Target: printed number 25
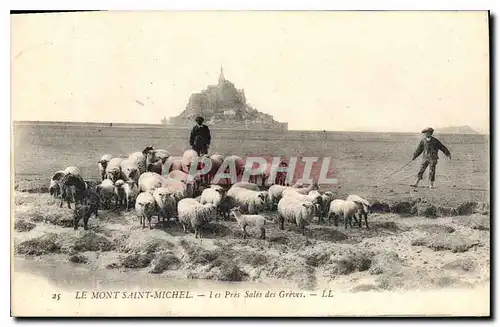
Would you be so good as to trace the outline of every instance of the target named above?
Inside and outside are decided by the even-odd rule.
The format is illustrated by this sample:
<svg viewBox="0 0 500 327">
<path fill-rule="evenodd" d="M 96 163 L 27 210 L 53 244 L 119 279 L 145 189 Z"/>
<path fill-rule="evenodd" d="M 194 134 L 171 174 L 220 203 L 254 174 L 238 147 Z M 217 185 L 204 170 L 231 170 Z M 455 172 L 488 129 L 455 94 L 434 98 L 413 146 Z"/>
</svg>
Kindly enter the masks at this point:
<svg viewBox="0 0 500 327">
<path fill-rule="evenodd" d="M 59 299 L 60 301 L 60 293 L 56 293 L 58 294 L 52 294 L 52 299 L 54 299 L 58 301 Z"/>
</svg>

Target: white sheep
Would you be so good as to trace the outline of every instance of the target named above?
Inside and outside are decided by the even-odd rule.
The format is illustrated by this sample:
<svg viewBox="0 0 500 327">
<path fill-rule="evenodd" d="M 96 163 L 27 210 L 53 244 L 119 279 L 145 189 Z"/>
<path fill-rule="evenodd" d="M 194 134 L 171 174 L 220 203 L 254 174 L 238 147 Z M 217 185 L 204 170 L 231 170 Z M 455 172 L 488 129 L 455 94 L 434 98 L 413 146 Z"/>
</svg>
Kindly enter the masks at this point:
<svg viewBox="0 0 500 327">
<path fill-rule="evenodd" d="M 255 214 L 264 209 L 266 205 L 267 192 L 259 191 L 259 192 L 242 188 L 237 187 L 235 188 L 231 187 L 227 193 L 227 197 L 233 199 L 233 203 L 239 206 L 242 211 L 247 214 Z"/>
<path fill-rule="evenodd" d="M 138 182 L 139 190 L 142 192 L 147 192 L 156 188 L 161 187 L 163 182 L 164 182 L 164 178 L 160 175 L 156 173 L 152 172 L 146 172 L 140 175 Z"/>
<path fill-rule="evenodd" d="M 104 203 L 105 207 L 109 209 L 109 207 L 113 198 L 115 198 L 115 186 L 113 181 L 109 179 L 104 179 L 96 188 L 100 197 L 102 202 Z"/>
<path fill-rule="evenodd" d="M 146 155 L 141 152 L 134 152 L 128 156 L 128 159 L 134 162 L 137 166 L 140 174 L 146 172 Z"/>
<path fill-rule="evenodd" d="M 237 182 L 231 186 L 231 188 L 236 187 L 244 188 L 250 190 L 256 191 L 260 191 L 260 189 L 258 185 L 254 183 L 248 182 Z"/>
<path fill-rule="evenodd" d="M 74 166 L 69 166 L 63 171 L 65 175 L 70 174 L 74 176 L 81 176 L 81 173 L 79 168 Z"/>
<path fill-rule="evenodd" d="M 271 185 L 268 191 L 269 196 L 269 200 L 271 204 L 272 207 L 277 206 L 277 205 L 279 201 L 282 197 L 283 191 L 290 187 L 274 184 L 276 185 Z"/>
<path fill-rule="evenodd" d="M 140 219 L 140 223 L 144 229 L 145 227 L 145 222 L 147 218 L 149 224 L 149 228 L 152 229 L 151 220 L 153 216 L 157 214 L 157 208 L 155 200 L 153 196 L 150 192 L 141 192 L 137 197 L 135 205 L 135 210 L 137 214 Z"/>
<path fill-rule="evenodd" d="M 132 180 L 136 182 L 137 183 L 139 179 L 140 175 L 140 171 L 139 166 L 137 162 L 134 158 L 129 158 L 121 161 L 120 166 L 121 174 L 123 179 L 126 180 Z"/>
<path fill-rule="evenodd" d="M 307 194 L 311 191 L 314 190 L 318 190 L 319 188 L 318 184 L 315 182 L 314 182 L 307 187 L 291 187 L 297 192 L 303 194 Z"/>
<path fill-rule="evenodd" d="M 345 228 L 347 228 L 347 223 L 352 228 L 352 218 L 357 222 L 355 215 L 358 211 L 360 209 L 360 205 L 356 202 L 339 199 L 336 199 L 331 202 L 328 217 L 330 220 L 333 215 L 334 221 L 335 226 L 338 226 L 338 219 L 341 215 L 343 217 Z"/>
<path fill-rule="evenodd" d="M 122 177 L 121 174 L 121 163 L 124 159 L 115 157 L 110 160 L 107 165 L 105 170 L 106 176 L 107 179 L 111 179 L 114 182 Z"/>
<path fill-rule="evenodd" d="M 174 197 L 170 189 L 165 187 L 156 188 L 153 192 L 153 196 L 155 200 L 157 207 L 158 211 L 158 215 L 162 217 L 164 223 L 165 223 L 165 219 L 169 219 L 173 217 L 177 214 L 177 202 Z"/>
<path fill-rule="evenodd" d="M 113 157 L 109 154 L 103 154 L 98 162 L 98 165 L 99 173 L 101 177 L 101 181 L 105 179 L 106 177 L 106 169 L 109 162 Z"/>
<path fill-rule="evenodd" d="M 361 206 L 360 207 L 358 211 L 359 224 L 361 228 L 362 220 L 361 222 L 362 217 L 364 217 L 365 223 L 368 229 L 367 217 L 369 212 L 370 214 L 371 210 L 371 204 L 365 199 L 357 195 L 352 194 L 348 196 L 346 200 L 352 201 L 357 203 Z"/>
<path fill-rule="evenodd" d="M 59 170 L 52 175 L 49 186 L 49 194 L 57 198 L 61 193 L 61 189 L 62 185 L 61 186 L 61 181 L 65 174 L 63 170 Z"/>
<path fill-rule="evenodd" d="M 194 199 L 190 198 L 186 198 L 179 201 L 177 207 L 179 222 L 182 224 L 184 232 L 187 233 L 186 227 L 189 225 L 194 229 L 195 234 L 195 238 L 201 237 L 201 228 L 209 222 L 215 217 L 215 213 L 216 209 L 214 205 L 209 203 L 203 205 Z"/>
<path fill-rule="evenodd" d="M 201 177 L 198 175 L 194 175 L 194 176 L 179 170 L 174 170 L 169 173 L 166 178 L 167 179 L 181 181 L 187 186 L 189 193 L 190 191 L 189 197 L 194 197 L 195 193 L 199 192 L 199 188 L 201 184 Z"/>
<path fill-rule="evenodd" d="M 301 229 L 302 235 L 305 235 L 305 227 L 309 224 L 313 217 L 314 213 L 314 206 L 312 202 L 306 201 L 301 201 L 296 199 L 292 197 L 283 197 L 278 204 L 278 216 L 279 228 L 284 231 L 284 221 L 286 220 L 289 222 L 294 223 Z"/>
<path fill-rule="evenodd" d="M 315 212 L 315 214 L 319 214 L 321 212 L 322 198 L 320 193 L 316 191 L 311 191 L 310 194 L 303 194 L 298 192 L 296 188 L 289 188 L 285 190 L 284 189 L 282 196 L 284 198 L 290 197 L 301 201 L 305 201 L 312 202 L 314 206 Z"/>
<path fill-rule="evenodd" d="M 222 199 L 226 196 L 226 191 L 222 188 L 208 188 L 204 189 L 200 197 L 199 203 L 200 202 L 201 204 L 212 203 L 217 209 L 217 214 L 221 213 L 220 212 L 219 210 Z"/>
<path fill-rule="evenodd" d="M 265 239 L 265 225 L 273 222 L 268 220 L 262 215 L 247 215 L 242 214 L 239 207 L 235 207 L 230 210 L 230 213 L 234 216 L 237 221 L 239 226 L 243 229 L 243 238 L 246 238 L 247 234 L 246 227 L 250 226 L 260 230 L 261 232 L 260 239 Z"/>
<path fill-rule="evenodd" d="M 322 208 L 320 218 L 327 218 L 331 202 L 334 200 L 334 196 L 332 192 L 328 191 L 327 191 L 322 194 L 321 193 L 322 202 L 321 204 Z"/>
<path fill-rule="evenodd" d="M 196 151 L 191 149 L 189 149 L 184 152 L 181 159 L 182 171 L 189 173 L 191 168 L 192 163 L 197 165 L 199 161 L 199 157 Z"/>
<path fill-rule="evenodd" d="M 115 208 L 118 209 L 125 201 L 126 203 L 126 196 L 124 188 L 125 183 L 124 180 L 120 179 L 114 183 Z"/>
<path fill-rule="evenodd" d="M 126 211 L 129 211 L 130 206 L 135 200 L 139 193 L 139 188 L 133 180 L 124 181 L 119 179 L 115 184 L 115 192 L 121 204 L 124 200 L 126 207 Z"/>
<path fill-rule="evenodd" d="M 193 198 L 194 192 L 194 185 L 195 184 L 191 183 L 186 184 L 185 182 L 177 180 L 169 179 L 163 179 L 162 186 L 162 187 L 166 187 L 170 189 L 176 200 L 177 201 L 179 201 L 184 198 Z"/>
</svg>

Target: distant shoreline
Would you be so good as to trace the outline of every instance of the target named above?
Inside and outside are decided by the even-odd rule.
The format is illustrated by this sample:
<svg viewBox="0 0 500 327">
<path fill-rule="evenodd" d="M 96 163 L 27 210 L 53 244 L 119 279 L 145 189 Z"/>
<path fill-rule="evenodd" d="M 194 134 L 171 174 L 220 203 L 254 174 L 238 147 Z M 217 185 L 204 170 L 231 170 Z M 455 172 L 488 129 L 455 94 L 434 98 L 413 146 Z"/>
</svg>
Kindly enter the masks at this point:
<svg viewBox="0 0 500 327">
<path fill-rule="evenodd" d="M 39 121 L 13 120 L 13 126 L 35 126 L 39 125 L 44 126 L 68 126 L 87 127 L 118 128 L 155 128 L 160 129 L 164 128 L 173 129 L 186 129 L 186 126 L 166 125 L 162 124 L 142 123 L 123 123 L 89 122 L 67 121 Z M 324 131 L 328 133 L 370 133 L 393 134 L 418 134 L 418 132 L 392 132 L 370 131 L 360 131 L 352 130 L 348 131 L 326 130 Z M 299 130 L 301 129 L 275 130 L 271 129 L 270 131 L 283 133 L 292 132 L 315 133 L 321 133 L 325 130 Z M 481 135 L 486 136 L 491 135 L 478 132 L 476 133 L 468 133 L 464 134 L 448 132 L 441 132 L 437 131 L 438 134 L 470 135 Z M 217 127 L 217 125 L 211 125 L 217 129 L 222 129 L 227 130 L 231 129 L 238 130 L 247 130 L 244 128 L 237 128 Z M 268 131 L 266 128 L 262 130 Z"/>
</svg>

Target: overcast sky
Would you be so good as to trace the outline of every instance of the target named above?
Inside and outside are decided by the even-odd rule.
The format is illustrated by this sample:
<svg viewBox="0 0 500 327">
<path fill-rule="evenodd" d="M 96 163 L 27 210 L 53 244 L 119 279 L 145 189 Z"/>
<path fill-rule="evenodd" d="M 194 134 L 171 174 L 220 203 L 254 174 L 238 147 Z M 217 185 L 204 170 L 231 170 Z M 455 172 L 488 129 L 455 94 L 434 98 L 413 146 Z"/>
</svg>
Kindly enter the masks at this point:
<svg viewBox="0 0 500 327">
<path fill-rule="evenodd" d="M 489 79 L 488 20 L 486 12 L 161 12 L 115 12 L 12 15 L 12 119 L 17 120 L 47 120 L 158 123 L 163 116 L 174 116 L 184 110 L 191 93 L 200 91 L 210 84 L 216 84 L 221 64 L 227 79 L 244 89 L 248 102 L 260 111 L 271 114 L 279 121 L 288 121 L 290 129 L 389 131 L 419 131 L 424 127 L 467 125 L 484 132 L 489 130 Z"/>
</svg>

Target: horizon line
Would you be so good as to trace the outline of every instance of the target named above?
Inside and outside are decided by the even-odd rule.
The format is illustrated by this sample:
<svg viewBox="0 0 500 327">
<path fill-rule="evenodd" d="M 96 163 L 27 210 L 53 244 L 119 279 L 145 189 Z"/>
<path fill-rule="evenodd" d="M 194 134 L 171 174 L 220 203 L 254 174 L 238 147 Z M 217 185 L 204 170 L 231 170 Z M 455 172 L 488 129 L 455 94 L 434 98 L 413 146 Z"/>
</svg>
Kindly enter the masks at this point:
<svg viewBox="0 0 500 327">
<path fill-rule="evenodd" d="M 158 127 L 165 126 L 182 128 L 184 126 L 168 125 L 157 123 L 141 123 L 119 122 L 106 122 L 90 121 L 86 121 L 52 120 L 11 120 L 12 124 L 21 123 L 30 123 L 34 124 L 39 123 L 57 123 L 61 124 L 68 123 L 80 124 L 107 125 L 111 124 L 115 125 L 132 125 L 153 126 Z M 296 131 L 297 132 L 337 132 L 370 133 L 380 133 L 403 134 L 419 134 L 419 132 L 411 131 L 388 131 L 366 130 L 336 130 L 314 129 L 293 129 L 289 128 L 283 131 L 275 130 L 278 132 Z M 443 134 L 473 135 L 489 135 L 490 133 L 485 133 L 482 131 L 478 131 L 468 125 L 461 125 L 459 126 L 438 127 L 434 129 L 437 130 L 441 128 L 458 127 L 467 126 L 474 130 L 475 133 L 456 133 L 444 132 Z M 216 124 L 211 126 L 217 126 Z"/>
</svg>

